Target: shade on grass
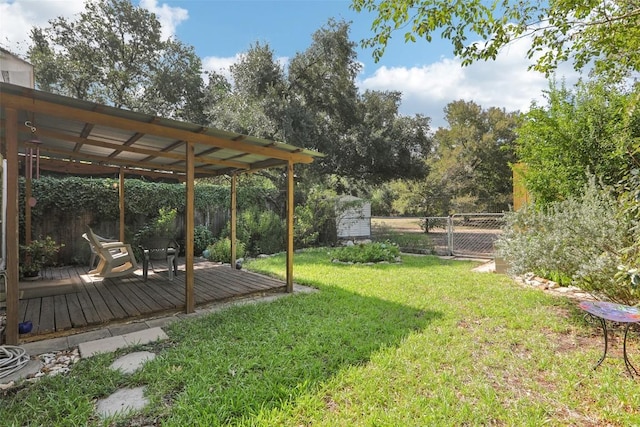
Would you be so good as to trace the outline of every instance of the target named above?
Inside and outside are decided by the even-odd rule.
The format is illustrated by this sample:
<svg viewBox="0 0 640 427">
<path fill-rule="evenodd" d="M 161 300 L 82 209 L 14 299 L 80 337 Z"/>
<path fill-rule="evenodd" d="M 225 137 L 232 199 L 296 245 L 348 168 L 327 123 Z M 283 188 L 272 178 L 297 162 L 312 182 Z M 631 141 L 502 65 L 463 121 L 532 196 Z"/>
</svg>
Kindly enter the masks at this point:
<svg viewBox="0 0 640 427">
<path fill-rule="evenodd" d="M 17 395 L 6 397 L 0 413 L 19 424 L 31 419 L 33 424 L 64 423 L 61 414 L 69 412 L 77 425 L 87 419 L 87 404 L 120 385 L 146 384 L 152 405 L 143 416 L 163 425 L 314 425 L 325 426 L 348 425 L 405 426 L 444 425 L 631 425 L 640 423 L 637 383 L 626 375 L 622 360 L 608 359 L 596 372 L 591 369 L 601 352 L 601 335 L 582 318 L 574 303 L 517 286 L 507 276 L 471 272 L 472 262 L 446 261 L 432 257 L 403 256 L 403 263 L 371 266 L 332 264 L 327 251 L 317 250 L 295 254 L 295 282 L 319 288 L 318 293 L 293 295 L 267 304 L 239 306 L 204 317 L 176 323 L 168 331 L 172 342 L 156 349 L 160 355 L 132 377 L 100 376 L 113 358 L 107 355 L 90 366 L 83 363 L 70 377 L 48 380 L 50 388 L 61 389 L 72 382 L 81 410 L 74 414 L 71 405 L 43 407 L 22 415 L 17 402 L 35 404 L 46 392 L 46 387 L 26 388 Z M 253 261 L 247 267 L 283 277 L 283 256 Z M 640 353 L 635 336 L 629 351 L 632 356 Z"/>
</svg>

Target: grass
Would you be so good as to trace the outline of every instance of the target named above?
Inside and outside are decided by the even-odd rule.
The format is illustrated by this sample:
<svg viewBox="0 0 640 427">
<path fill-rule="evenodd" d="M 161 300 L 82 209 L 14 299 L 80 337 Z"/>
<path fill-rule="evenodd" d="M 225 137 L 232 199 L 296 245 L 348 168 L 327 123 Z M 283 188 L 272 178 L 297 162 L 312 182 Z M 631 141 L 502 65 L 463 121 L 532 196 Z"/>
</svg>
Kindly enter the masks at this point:
<svg viewBox="0 0 640 427">
<path fill-rule="evenodd" d="M 602 352 L 602 337 L 596 327 L 586 323 L 574 303 L 517 286 L 505 276 L 471 272 L 472 262 L 447 261 L 434 257 L 403 256 L 403 264 L 357 265 L 332 264 L 326 250 L 298 252 L 295 258 L 296 282 L 320 289 L 317 293 L 292 295 L 267 304 L 243 305 L 202 317 L 174 323 L 167 331 L 171 341 L 145 347 L 159 354 L 132 377 L 113 372 L 107 367 L 121 352 L 80 361 L 69 375 L 47 378 L 1 396 L 0 415 L 1 425 L 195 425 L 300 426 L 551 425 L 622 426 L 640 424 L 640 395 L 637 382 L 627 375 L 621 358 L 608 358 L 596 371 L 591 368 Z M 123 386 L 146 385 L 151 404 L 144 414 L 101 422 L 92 415 L 94 401 Z M 284 273 L 284 257 L 273 257 L 249 262 L 249 268 L 281 277 Z M 636 333 L 631 336 L 630 357 L 640 354 Z"/>
</svg>

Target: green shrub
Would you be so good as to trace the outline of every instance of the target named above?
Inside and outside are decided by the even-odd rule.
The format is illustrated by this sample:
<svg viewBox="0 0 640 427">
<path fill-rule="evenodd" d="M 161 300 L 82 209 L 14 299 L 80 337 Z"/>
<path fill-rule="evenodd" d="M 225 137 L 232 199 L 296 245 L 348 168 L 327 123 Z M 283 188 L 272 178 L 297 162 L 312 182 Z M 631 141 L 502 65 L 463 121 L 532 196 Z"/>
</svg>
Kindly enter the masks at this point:
<svg viewBox="0 0 640 427">
<path fill-rule="evenodd" d="M 274 212 L 269 210 L 260 210 L 255 208 L 243 211 L 238 220 L 237 235 L 242 242 L 247 242 L 246 247 L 246 252 L 253 255 L 264 254 L 272 254 L 283 251 L 285 248 L 286 228 L 284 220 L 280 216 Z"/>
<path fill-rule="evenodd" d="M 228 238 L 223 238 L 208 247 L 209 253 L 208 259 L 211 261 L 230 263 L 231 261 L 231 240 Z M 239 240 L 237 240 L 236 253 L 236 257 L 239 258 L 243 257 L 245 253 L 245 244 Z"/>
<path fill-rule="evenodd" d="M 302 248 L 316 246 L 333 246 L 337 241 L 336 212 L 336 201 L 337 197 L 334 191 L 325 189 L 318 187 L 314 187 L 308 192 L 306 201 L 302 204 L 295 207 L 294 244 L 296 248 Z"/>
<path fill-rule="evenodd" d="M 194 255 L 200 255 L 210 245 L 215 241 L 215 238 L 212 231 L 209 230 L 206 226 L 202 225 L 196 225 L 194 231 Z"/>
<path fill-rule="evenodd" d="M 65 246 L 63 243 L 59 244 L 48 235 L 46 238 L 38 240 L 32 240 L 29 245 L 20 245 L 19 250 L 19 273 L 21 277 L 26 276 L 37 276 L 41 269 L 48 266 L 55 266 L 58 253 L 61 248 Z"/>
<path fill-rule="evenodd" d="M 398 246 L 389 242 L 374 242 L 372 243 L 360 244 L 352 246 L 348 246 L 337 249 L 331 252 L 332 258 L 342 262 L 364 263 L 373 262 L 380 262 L 384 261 L 391 262 L 396 262 L 400 254 Z"/>
<path fill-rule="evenodd" d="M 149 238 L 156 237 L 167 237 L 174 238 L 176 234 L 176 227 L 177 209 L 167 208 L 160 208 L 158 211 L 158 215 L 152 219 L 143 226 L 137 230 L 134 236 L 134 243 L 138 244 Z"/>
<path fill-rule="evenodd" d="M 251 208 L 241 212 L 238 216 L 236 232 L 236 236 L 239 241 L 245 242 L 245 251 L 247 255 L 254 256 L 260 254 L 273 254 L 285 250 L 286 228 L 285 221 L 274 211 L 255 208 Z M 221 238 L 230 236 L 230 221 L 220 233 Z"/>
<path fill-rule="evenodd" d="M 616 281 L 616 276 L 624 242 L 628 241 L 629 228 L 619 217 L 620 206 L 609 188 L 598 187 L 592 179 L 585 187 L 581 196 L 571 197 L 561 202 L 552 203 L 545 210 L 529 207 L 505 215 L 505 226 L 502 234 L 496 242 L 496 253 L 509 264 L 511 274 L 519 275 L 529 272 L 557 281 L 562 285 L 574 285 L 599 297 L 628 304 L 635 304 L 638 300 L 630 291 L 630 286 Z"/>
</svg>

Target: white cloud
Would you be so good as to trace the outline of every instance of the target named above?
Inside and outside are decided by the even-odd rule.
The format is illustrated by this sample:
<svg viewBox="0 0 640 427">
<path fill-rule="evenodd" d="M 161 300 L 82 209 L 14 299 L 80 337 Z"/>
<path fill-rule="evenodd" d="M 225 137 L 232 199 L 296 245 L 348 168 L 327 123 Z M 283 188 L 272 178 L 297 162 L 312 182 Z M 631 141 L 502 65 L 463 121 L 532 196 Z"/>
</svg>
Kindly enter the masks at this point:
<svg viewBox="0 0 640 427">
<path fill-rule="evenodd" d="M 69 17 L 84 10 L 84 0 L 0 0 L 0 45 L 16 53 L 24 55 L 26 53 L 30 30 L 34 26 L 42 27 L 47 25 L 49 20 L 53 19 L 59 16 Z"/>
<path fill-rule="evenodd" d="M 162 35 L 163 39 L 170 37 L 175 35 L 177 26 L 183 22 L 189 19 L 188 10 L 178 7 L 172 7 L 166 4 L 158 5 L 158 0 L 140 0 L 139 6 L 147 9 L 151 12 L 155 14 L 162 25 Z"/>
<path fill-rule="evenodd" d="M 43 27 L 48 25 L 48 21 L 60 16 L 70 18 L 84 10 L 85 0 L 0 0 L 0 46 L 10 50 L 15 53 L 22 55 L 26 53 L 28 45 L 30 41 L 29 36 L 30 31 L 33 26 Z M 188 10 L 178 7 L 171 7 L 166 4 L 159 4 L 157 0 L 141 0 L 139 5 L 156 14 L 162 25 L 162 36 L 166 38 L 174 35 L 177 26 L 189 18 Z"/>
<path fill-rule="evenodd" d="M 206 57 L 202 59 L 203 71 L 214 71 L 217 73 L 222 75 L 231 81 L 230 67 L 241 59 L 242 55 L 243 54 L 239 53 L 232 57 Z"/>
<path fill-rule="evenodd" d="M 448 103 L 457 100 L 473 101 L 485 108 L 494 107 L 504 108 L 508 111 L 527 111 L 533 100 L 539 101 L 543 100 L 543 91 L 548 89 L 548 80 L 542 73 L 526 70 L 531 62 L 526 56 L 527 45 L 526 41 L 516 43 L 503 51 L 495 61 L 477 62 L 463 68 L 459 59 L 443 58 L 432 64 L 410 67 L 381 67 L 370 76 L 363 79 L 359 85 L 361 89 L 401 91 L 403 95 L 400 112 L 407 115 L 422 114 L 432 118 L 432 127 L 446 126 L 443 110 Z M 577 81 L 578 75 L 566 64 L 562 64 L 558 72 L 558 76 L 564 76 L 569 85 Z"/>
</svg>

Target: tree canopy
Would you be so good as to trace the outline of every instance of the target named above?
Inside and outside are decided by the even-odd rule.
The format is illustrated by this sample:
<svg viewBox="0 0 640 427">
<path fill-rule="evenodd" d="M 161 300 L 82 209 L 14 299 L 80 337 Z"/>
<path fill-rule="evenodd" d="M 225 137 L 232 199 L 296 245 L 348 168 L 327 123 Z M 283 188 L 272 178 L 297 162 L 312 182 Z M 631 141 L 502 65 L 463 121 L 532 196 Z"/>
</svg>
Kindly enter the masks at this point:
<svg viewBox="0 0 640 427">
<path fill-rule="evenodd" d="M 31 45 L 28 53 L 29 59 L 34 66 L 38 87 L 43 90 L 123 108 L 198 122 L 202 120 L 200 102 L 202 95 L 201 61 L 192 47 L 173 39 L 161 40 L 161 25 L 156 16 L 143 7 L 134 7 L 129 0 L 86 1 L 84 10 L 72 19 L 61 17 L 51 20 L 48 27 L 33 27 L 31 31 Z"/>
<path fill-rule="evenodd" d="M 326 154 L 325 158 L 316 160 L 309 169 L 316 178 L 322 179 L 335 175 L 376 183 L 393 179 L 423 177 L 426 172 L 424 159 L 429 154 L 431 145 L 430 119 L 422 116 L 406 117 L 399 114 L 400 92 L 369 91 L 358 93 L 356 78 L 361 66 L 357 59 L 354 42 L 349 39 L 349 24 L 343 21 L 330 21 L 313 34 L 311 46 L 294 56 L 286 70 L 276 61 L 276 56 L 268 44 L 254 44 L 231 69 L 232 84 L 219 75 L 212 75 L 206 90 L 205 114 L 211 126 L 266 138 L 285 141 Z"/>
<path fill-rule="evenodd" d="M 510 112 L 494 107 L 485 109 L 471 101 L 458 100 L 450 103 L 445 107 L 445 116 L 450 128 L 439 128 L 435 135 L 436 153 L 428 162 L 431 170 L 428 182 L 442 188 L 437 195 L 448 194 L 451 200 L 450 210 L 458 211 L 472 209 L 483 211 L 496 211 L 507 210 L 512 202 L 512 178 L 511 165 L 515 160 L 515 148 L 516 132 L 519 125 L 519 113 Z M 442 200 L 433 200 L 429 203 L 436 206 L 442 205 Z"/>
<path fill-rule="evenodd" d="M 640 111 L 637 107 L 638 91 L 625 89 L 597 80 L 579 84 L 573 89 L 552 83 L 546 94 L 547 105 L 534 105 L 524 118 L 523 124 L 518 132 L 517 147 L 518 158 L 527 165 L 524 177 L 527 188 L 538 204 L 545 205 L 580 193 L 592 175 L 605 184 L 615 185 L 634 167 L 635 161 L 632 156 L 637 153 L 639 140 L 636 127 L 640 117 Z"/>
<path fill-rule="evenodd" d="M 618 74 L 640 71 L 640 5 L 637 0 L 568 0 L 556 2 L 543 2 L 531 0 L 504 0 L 492 2 L 477 0 L 352 0 L 352 8 L 357 11 L 369 11 L 377 14 L 372 23 L 373 36 L 362 42 L 365 47 L 374 47 L 373 56 L 376 61 L 382 57 L 389 40 L 396 31 L 404 32 L 404 41 L 413 42 L 422 37 L 428 42 L 437 37 L 450 40 L 455 54 L 462 58 L 463 66 L 478 60 L 495 59 L 501 48 L 518 39 L 530 36 L 532 40 L 527 56 L 534 61 L 533 68 L 550 75 L 561 61 L 572 59 L 575 69 L 583 69 L 593 63 L 597 71 Z"/>
</svg>

